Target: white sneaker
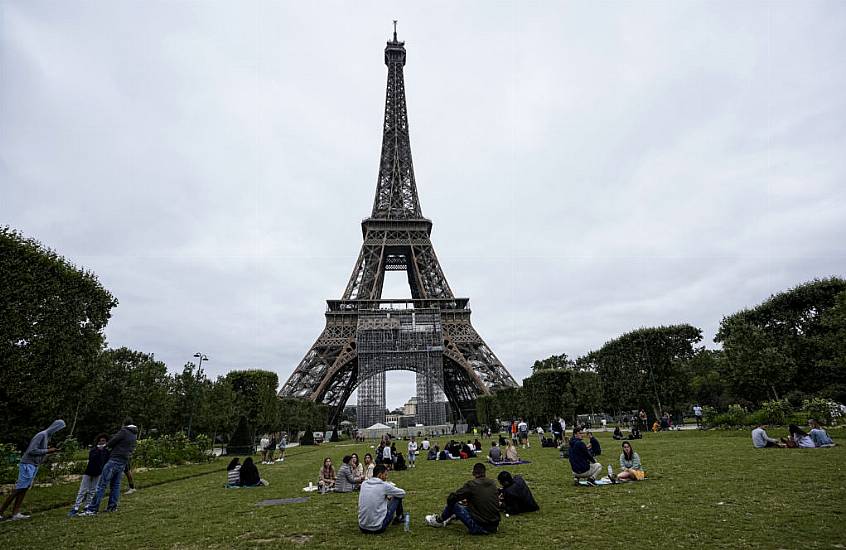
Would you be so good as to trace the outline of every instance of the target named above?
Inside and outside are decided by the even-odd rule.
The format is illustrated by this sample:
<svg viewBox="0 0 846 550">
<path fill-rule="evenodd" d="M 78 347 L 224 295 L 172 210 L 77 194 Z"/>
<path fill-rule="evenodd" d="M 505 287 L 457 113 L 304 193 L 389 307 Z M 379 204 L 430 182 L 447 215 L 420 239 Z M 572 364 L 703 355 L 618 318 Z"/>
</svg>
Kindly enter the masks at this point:
<svg viewBox="0 0 846 550">
<path fill-rule="evenodd" d="M 10 520 L 14 521 L 19 520 L 31 519 L 29 518 L 32 516 L 19 513 L 12 515 L 10 519 Z"/>
<path fill-rule="evenodd" d="M 93 512 L 86 510 L 82 512 L 77 515 L 81 517 L 88 517 L 97 515 Z"/>
<path fill-rule="evenodd" d="M 425 515 L 425 521 L 428 526 L 438 528 L 444 527 L 445 523 L 438 521 L 437 516 L 433 514 Z"/>
<path fill-rule="evenodd" d="M 125 494 L 125 495 L 129 495 L 132 494 L 136 492 L 136 489 L 134 488 L 130 488 Z"/>
</svg>

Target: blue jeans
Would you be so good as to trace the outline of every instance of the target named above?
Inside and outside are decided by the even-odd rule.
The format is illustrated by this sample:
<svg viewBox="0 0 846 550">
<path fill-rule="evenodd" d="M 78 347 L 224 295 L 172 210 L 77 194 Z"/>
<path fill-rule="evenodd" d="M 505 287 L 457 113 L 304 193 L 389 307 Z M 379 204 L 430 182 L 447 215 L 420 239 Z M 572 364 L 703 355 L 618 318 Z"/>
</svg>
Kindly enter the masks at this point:
<svg viewBox="0 0 846 550">
<path fill-rule="evenodd" d="M 120 459 L 109 459 L 105 465 L 99 480 L 94 498 L 85 510 L 89 512 L 97 513 L 105 492 L 106 486 L 109 485 L 110 489 L 107 511 L 116 511 L 120 496 L 120 488 L 124 470 L 126 466 L 126 462 Z"/>
<path fill-rule="evenodd" d="M 442 520 L 446 520 L 451 517 L 455 516 L 466 526 L 470 534 L 477 534 L 481 535 L 490 533 L 490 532 L 481 527 L 472 516 L 467 506 L 459 503 L 455 503 L 453 504 L 447 504 L 440 516 Z"/>
<path fill-rule="evenodd" d="M 402 518 L 404 514 L 402 502 L 402 498 L 395 497 L 387 501 L 387 510 L 386 515 L 381 526 L 378 530 L 372 531 L 360 528 L 361 532 L 372 534 L 378 534 L 384 532 L 395 518 Z"/>
</svg>

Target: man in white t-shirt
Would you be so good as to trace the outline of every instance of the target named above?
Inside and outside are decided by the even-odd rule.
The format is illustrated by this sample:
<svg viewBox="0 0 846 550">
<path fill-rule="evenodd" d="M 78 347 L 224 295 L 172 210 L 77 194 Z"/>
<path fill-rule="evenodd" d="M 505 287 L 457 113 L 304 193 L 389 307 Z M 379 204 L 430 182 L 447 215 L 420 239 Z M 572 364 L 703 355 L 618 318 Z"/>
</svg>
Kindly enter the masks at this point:
<svg viewBox="0 0 846 550">
<path fill-rule="evenodd" d="M 697 428 L 702 428 L 702 419 L 703 413 L 702 408 L 699 404 L 693 405 L 693 410 L 696 422 Z"/>
<path fill-rule="evenodd" d="M 262 456 L 262 464 L 267 464 L 268 448 L 270 444 L 270 440 L 269 435 L 265 434 L 260 441 L 260 449 Z"/>
<path fill-rule="evenodd" d="M 517 427 L 518 436 L 521 444 L 524 449 L 528 446 L 530 446 L 528 440 L 528 426 L 526 422 L 521 418 Z"/>
<path fill-rule="evenodd" d="M 428 451 L 430 447 L 430 442 L 427 437 L 422 441 L 421 445 L 423 450 Z"/>
<path fill-rule="evenodd" d="M 409 468 L 416 468 L 416 457 L 418 446 L 415 436 L 412 436 L 408 444 L 408 464 Z"/>
</svg>

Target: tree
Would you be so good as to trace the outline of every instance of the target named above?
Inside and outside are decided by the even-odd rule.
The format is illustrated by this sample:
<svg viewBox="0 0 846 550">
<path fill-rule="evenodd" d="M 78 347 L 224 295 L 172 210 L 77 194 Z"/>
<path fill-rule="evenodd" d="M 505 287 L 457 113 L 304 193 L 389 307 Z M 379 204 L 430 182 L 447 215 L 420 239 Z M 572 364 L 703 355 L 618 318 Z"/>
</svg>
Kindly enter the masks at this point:
<svg viewBox="0 0 846 550">
<path fill-rule="evenodd" d="M 220 376 L 214 381 L 206 380 L 202 391 L 203 399 L 198 404 L 194 419 L 195 433 L 204 433 L 210 435 L 213 441 L 220 435 L 229 436 L 238 421 L 237 395 L 233 389 L 231 384 L 224 376 Z"/>
<path fill-rule="evenodd" d="M 0 389 L 0 440 L 24 443 L 56 418 L 74 419 L 78 412 L 78 396 L 82 395 L 94 374 L 96 361 L 105 341 L 103 332 L 117 301 L 100 283 L 95 274 L 78 268 L 61 256 L 6 226 L 0 229 L 0 370 L 3 379 Z"/>
<path fill-rule="evenodd" d="M 846 290 L 846 280 L 834 277 L 811 281 L 775 295 L 753 308 L 745 309 L 724 318 L 714 342 L 722 343 L 725 359 L 721 366 L 723 376 L 740 393 L 747 396 L 756 403 L 771 399 L 777 399 L 791 393 L 800 397 L 838 388 L 846 382 L 846 366 L 836 351 L 846 326 L 846 320 L 842 316 L 841 296 Z"/>
<path fill-rule="evenodd" d="M 278 376 L 274 372 L 259 370 L 230 371 L 226 377 L 237 397 L 237 408 L 240 415 L 245 417 L 250 427 L 251 435 L 255 440 L 256 434 L 278 428 L 279 413 L 276 390 L 278 383 Z"/>
<path fill-rule="evenodd" d="M 701 330 L 690 325 L 679 325 L 637 329 L 608 342 L 601 348 L 588 354 L 577 361 L 583 368 L 596 373 L 601 381 L 602 396 L 606 406 L 614 411 L 632 410 L 648 404 L 656 416 L 660 414 L 662 408 L 677 408 L 687 401 L 689 390 L 687 364 L 698 350 L 693 346 L 701 340 Z"/>
<path fill-rule="evenodd" d="M 532 367 L 533 373 L 544 370 L 565 369 L 570 369 L 574 368 L 575 364 L 572 360 L 569 359 L 566 353 L 563 353 L 559 355 L 553 355 L 545 359 L 535 361 Z"/>
</svg>

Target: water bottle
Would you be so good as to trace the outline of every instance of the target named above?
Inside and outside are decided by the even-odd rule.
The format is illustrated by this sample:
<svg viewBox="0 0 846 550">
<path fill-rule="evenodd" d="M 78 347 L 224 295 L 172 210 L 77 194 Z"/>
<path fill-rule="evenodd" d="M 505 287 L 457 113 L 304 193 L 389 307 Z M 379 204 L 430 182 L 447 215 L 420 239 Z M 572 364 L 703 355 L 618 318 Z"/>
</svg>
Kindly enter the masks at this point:
<svg viewBox="0 0 846 550">
<path fill-rule="evenodd" d="M 410 513 L 406 512 L 404 515 L 404 531 L 409 533 L 410 529 Z"/>
<path fill-rule="evenodd" d="M 608 471 L 608 475 L 609 479 L 612 478 L 613 474 L 613 469 L 611 465 L 609 464 L 607 469 Z"/>
</svg>

